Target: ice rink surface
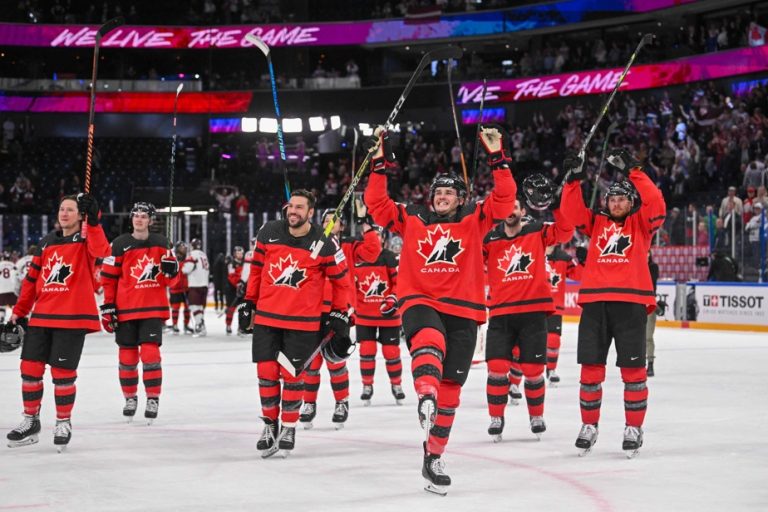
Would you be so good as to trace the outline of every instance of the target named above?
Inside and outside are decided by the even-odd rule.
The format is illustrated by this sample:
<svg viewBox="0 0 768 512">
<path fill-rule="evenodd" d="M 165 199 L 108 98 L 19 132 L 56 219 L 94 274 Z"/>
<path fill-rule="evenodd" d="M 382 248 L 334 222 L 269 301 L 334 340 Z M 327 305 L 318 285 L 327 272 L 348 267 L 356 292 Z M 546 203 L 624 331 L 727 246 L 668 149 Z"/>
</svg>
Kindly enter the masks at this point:
<svg viewBox="0 0 768 512">
<path fill-rule="evenodd" d="M 394 405 L 382 359 L 378 359 L 373 406 L 361 406 L 358 355 L 350 358 L 351 408 L 347 427 L 336 432 L 330 422 L 333 402 L 327 372 L 323 369 L 315 429 L 297 431 L 296 450 L 287 458 L 261 459 L 254 447 L 262 429 L 255 366 L 250 361 L 250 340 L 224 336 L 223 320 L 208 312 L 208 338 L 166 336 L 163 348 L 164 383 L 158 420 L 149 428 L 142 420 L 144 401 L 140 384 L 140 411 L 134 424 L 125 424 L 121 414 L 123 400 L 117 379 L 117 348 L 109 335 L 89 335 L 80 367 L 71 445 L 59 455 L 51 442 L 55 416 L 50 375 L 46 373 L 40 442 L 30 447 L 6 449 L 4 434 L 22 420 L 18 352 L 0 355 L 0 426 L 4 440 L 0 452 L 0 510 L 107 511 L 212 511 L 216 510 L 449 511 L 500 510 L 593 511 L 768 511 L 768 335 L 669 329 L 657 329 L 657 376 L 649 380 L 650 395 L 644 446 L 637 458 L 627 461 L 621 449 L 623 423 L 622 386 L 617 369 L 610 365 L 605 385 L 599 440 L 590 456 L 579 458 L 574 444 L 580 425 L 574 324 L 565 324 L 560 367 L 561 385 L 547 389 L 545 417 L 548 429 L 540 442 L 530 433 L 525 405 L 507 407 L 504 441 L 494 445 L 486 432 L 489 421 L 485 395 L 485 366 L 471 370 L 444 461 L 454 482 L 445 498 L 424 492 L 420 472 L 423 434 L 418 425 L 408 357 L 403 349 L 405 406 Z"/>
</svg>

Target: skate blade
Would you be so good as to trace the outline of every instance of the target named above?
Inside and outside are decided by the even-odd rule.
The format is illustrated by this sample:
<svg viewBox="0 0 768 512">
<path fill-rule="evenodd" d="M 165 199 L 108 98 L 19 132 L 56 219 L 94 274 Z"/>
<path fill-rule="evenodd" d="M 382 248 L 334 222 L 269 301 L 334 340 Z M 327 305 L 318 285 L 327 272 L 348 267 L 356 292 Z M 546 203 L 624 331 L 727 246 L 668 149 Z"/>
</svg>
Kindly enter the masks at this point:
<svg viewBox="0 0 768 512">
<path fill-rule="evenodd" d="M 404 404 L 404 400 L 402 399 L 395 399 L 395 401 L 396 405 L 401 406 Z"/>
<path fill-rule="evenodd" d="M 541 441 L 542 435 L 542 433 L 534 433 L 535 437 L 536 435 L 537 441 Z"/>
<path fill-rule="evenodd" d="M 444 486 L 440 486 L 433 483 L 427 480 L 424 489 L 427 492 L 442 496 L 447 496 L 447 488 Z"/>
<path fill-rule="evenodd" d="M 549 383 L 549 387 L 552 388 L 556 388 L 558 387 L 558 383 L 550 381 Z"/>
<path fill-rule="evenodd" d="M 262 459 L 266 459 L 271 457 L 277 453 L 278 453 L 279 449 L 280 448 L 276 445 L 272 447 L 262 451 L 261 453 L 261 457 Z"/>
<path fill-rule="evenodd" d="M 60 454 L 65 452 L 67 448 L 68 445 L 64 444 L 66 445 L 57 445 L 57 452 Z"/>
<path fill-rule="evenodd" d="M 629 459 L 633 459 L 639 452 L 639 448 L 637 449 L 629 450 L 625 450 L 625 454 L 628 460 Z"/>
<path fill-rule="evenodd" d="M 583 457 L 587 455 L 592 451 L 592 447 L 591 447 L 584 449 L 580 449 L 580 451 L 578 455 L 579 457 Z"/>
<path fill-rule="evenodd" d="M 345 424 L 343 423 L 336 423 L 335 426 L 335 430 L 342 430 L 344 428 Z"/>
<path fill-rule="evenodd" d="M 311 422 L 302 422 L 302 423 L 304 430 L 311 430 L 313 427 L 313 423 Z"/>
<path fill-rule="evenodd" d="M 518 406 L 519 404 L 519 400 L 515 398 L 511 397 L 510 396 L 508 403 L 513 406 Z"/>
<path fill-rule="evenodd" d="M 493 443 L 500 443 L 502 440 L 502 435 L 500 434 L 496 434 L 498 435 L 491 435 L 491 436 Z"/>
<path fill-rule="evenodd" d="M 363 400 L 362 402 L 364 407 L 370 407 L 371 405 L 371 400 Z"/>
<path fill-rule="evenodd" d="M 146 422 L 147 426 L 152 426 L 153 422 L 154 422 L 155 418 L 146 418 Z"/>
<path fill-rule="evenodd" d="M 37 433 L 19 441 L 8 441 L 7 447 L 11 448 L 17 448 L 34 444 L 38 443 L 39 439 Z"/>
<path fill-rule="evenodd" d="M 133 422 L 133 416 L 124 416 L 124 421 L 129 424 Z"/>
</svg>

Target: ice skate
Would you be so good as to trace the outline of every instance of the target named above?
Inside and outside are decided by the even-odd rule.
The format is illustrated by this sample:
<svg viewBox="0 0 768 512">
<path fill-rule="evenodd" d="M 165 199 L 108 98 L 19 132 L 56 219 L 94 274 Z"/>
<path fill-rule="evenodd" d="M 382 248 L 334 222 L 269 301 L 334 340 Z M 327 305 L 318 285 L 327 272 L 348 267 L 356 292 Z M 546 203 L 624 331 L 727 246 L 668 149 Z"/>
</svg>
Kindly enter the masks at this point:
<svg viewBox="0 0 768 512">
<path fill-rule="evenodd" d="M 332 421 L 335 425 L 336 430 L 339 430 L 343 428 L 346 421 L 347 421 L 349 408 L 347 400 L 342 400 L 336 402 L 334 413 L 332 417 Z"/>
<path fill-rule="evenodd" d="M 488 434 L 492 437 L 492 441 L 495 443 L 502 442 L 502 433 L 505 425 L 505 421 L 504 417 L 500 416 L 492 416 L 490 425 L 488 428 Z"/>
<path fill-rule="evenodd" d="M 419 419 L 422 428 L 425 432 L 425 441 L 428 441 L 431 429 L 435 422 L 436 410 L 437 409 L 436 405 L 437 401 L 433 394 L 419 395 L 418 411 Z"/>
<path fill-rule="evenodd" d="M 277 440 L 277 446 L 283 457 L 283 458 L 287 458 L 290 453 L 294 448 L 295 444 L 295 432 L 296 430 L 294 426 L 287 427 L 283 425 L 280 432 L 279 436 Z"/>
<path fill-rule="evenodd" d="M 193 328 L 188 325 L 184 325 L 184 333 L 187 334 L 193 334 L 193 336 L 195 332 Z"/>
<path fill-rule="evenodd" d="M 178 335 L 180 332 L 179 328 L 175 325 L 165 325 L 163 331 L 164 333 L 169 334 Z"/>
<path fill-rule="evenodd" d="M 445 464 L 440 455 L 429 454 L 426 449 L 426 441 L 424 444 L 424 457 L 422 469 L 422 476 L 426 479 L 425 491 L 444 496 L 447 494 L 447 489 L 451 484 L 451 479 L 445 472 Z"/>
<path fill-rule="evenodd" d="M 517 406 L 522 398 L 522 394 L 517 384 L 511 383 L 509 389 L 509 404 Z"/>
<path fill-rule="evenodd" d="M 264 429 L 256 447 L 261 453 L 261 458 L 268 458 L 275 454 L 279 449 L 277 442 L 278 432 L 279 426 L 277 421 L 266 417 L 262 417 L 264 424 Z"/>
<path fill-rule="evenodd" d="M 232 332 L 232 330 L 231 326 L 226 326 L 225 332 L 226 334 L 226 336 L 231 336 Z"/>
<path fill-rule="evenodd" d="M 159 397 L 153 397 L 151 398 L 147 398 L 147 401 L 144 415 L 147 420 L 147 425 L 152 425 L 153 421 L 157 418 L 159 407 Z"/>
<path fill-rule="evenodd" d="M 542 439 L 540 435 L 546 431 L 546 424 L 544 420 L 543 416 L 530 416 L 530 427 L 532 432 L 536 435 L 538 440 Z"/>
<path fill-rule="evenodd" d="M 125 404 L 123 410 L 123 415 L 128 423 L 132 422 L 133 418 L 136 413 L 138 404 L 138 400 L 136 396 L 125 398 Z"/>
<path fill-rule="evenodd" d="M 549 386 L 552 387 L 557 387 L 557 386 L 560 382 L 560 378 L 557 374 L 555 370 L 547 370 L 547 378 L 549 382 Z"/>
<path fill-rule="evenodd" d="M 583 424 L 576 441 L 575 446 L 581 450 L 579 454 L 580 457 L 588 454 L 596 443 L 598 436 L 598 426 L 591 424 Z"/>
<path fill-rule="evenodd" d="M 65 451 L 72 436 L 72 427 L 69 418 L 64 420 L 57 420 L 54 430 L 54 444 L 57 448 L 57 452 L 61 453 Z"/>
<path fill-rule="evenodd" d="M 642 427 L 626 426 L 624 432 L 622 447 L 628 459 L 632 459 L 636 456 L 643 444 L 643 432 Z"/>
<path fill-rule="evenodd" d="M 316 415 L 316 404 L 313 402 L 305 402 L 302 406 L 299 420 L 305 430 L 309 430 L 313 428 L 313 421 Z"/>
<path fill-rule="evenodd" d="M 8 448 L 15 448 L 35 444 L 39 441 L 38 437 L 41 427 L 38 415 L 30 415 L 24 414 L 24 419 L 20 425 L 12 430 L 7 434 L 8 444 Z"/>
<path fill-rule="evenodd" d="M 191 335 L 195 338 L 203 337 L 207 336 L 207 331 L 204 323 L 201 323 L 196 326 L 193 334 Z"/>
<path fill-rule="evenodd" d="M 647 377 L 652 377 L 655 375 L 654 368 L 654 362 L 653 360 L 649 360 L 647 364 Z"/>
<path fill-rule="evenodd" d="M 391 386 L 391 390 L 394 397 L 397 405 L 402 405 L 405 398 L 405 395 L 402 386 L 398 384 L 394 384 Z"/>
<path fill-rule="evenodd" d="M 363 390 L 361 394 L 360 398 L 363 402 L 363 405 L 367 407 L 371 405 L 371 400 L 373 393 L 373 385 L 363 385 Z"/>
</svg>

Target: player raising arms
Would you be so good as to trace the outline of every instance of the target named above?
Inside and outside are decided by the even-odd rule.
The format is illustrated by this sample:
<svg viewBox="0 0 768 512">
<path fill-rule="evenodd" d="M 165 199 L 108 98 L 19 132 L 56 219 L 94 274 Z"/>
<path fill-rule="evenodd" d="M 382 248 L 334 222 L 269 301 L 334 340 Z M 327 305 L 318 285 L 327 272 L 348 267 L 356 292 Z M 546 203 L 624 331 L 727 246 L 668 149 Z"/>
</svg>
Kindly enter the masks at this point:
<svg viewBox="0 0 768 512">
<path fill-rule="evenodd" d="M 77 370 L 86 334 L 100 331 L 98 308 L 95 299 L 94 261 L 98 258 L 106 257 L 111 249 L 99 222 L 99 209 L 97 201 L 88 194 L 63 196 L 59 204 L 58 219 L 61 230 L 51 232 L 41 240 L 23 282 L 19 299 L 8 322 L 14 324 L 32 312 L 21 354 L 21 370 L 24 417 L 23 423 L 7 434 L 9 447 L 14 447 L 37 443 L 40 430 L 39 412 L 43 394 L 43 376 L 46 364 L 51 367 L 57 418 L 54 434 L 54 443 L 62 451 L 68 444 L 72 436 L 71 413 L 75 402 Z M 87 221 L 86 238 L 81 237 L 81 223 Z"/>
<path fill-rule="evenodd" d="M 580 230 L 591 237 L 580 288 L 578 302 L 583 308 L 579 325 L 577 355 L 581 370 L 580 405 L 583 424 L 576 442 L 583 454 L 589 452 L 597 441 L 602 391 L 608 352 L 612 341 L 616 344 L 617 362 L 624 384 L 625 425 L 623 447 L 628 456 L 634 456 L 643 443 L 642 427 L 647 405 L 645 328 L 648 314 L 657 307 L 647 259 L 652 238 L 665 218 L 666 207 L 662 194 L 635 159 L 624 148 L 609 151 L 607 161 L 630 179 L 613 183 L 606 193 L 606 209 L 595 214 L 585 206 L 580 183 L 584 176 L 583 161 L 579 156 L 572 155 L 565 158 L 564 167 L 569 173 L 568 183 L 564 186 L 561 204 L 563 214 Z"/>
<path fill-rule="evenodd" d="M 386 170 L 396 165 L 387 132 L 378 127 L 378 146 L 372 160 L 372 171 L 365 193 L 365 201 L 375 222 L 403 238 L 396 294 L 399 300 L 404 331 L 412 357 L 412 370 L 415 388 L 419 398 L 418 412 L 422 426 L 427 430 L 427 440 L 424 444 L 422 475 L 428 480 L 426 491 L 445 494 L 452 480 L 445 472 L 442 459 L 459 402 L 460 391 L 467 377 L 475 347 L 478 325 L 486 321 L 482 248 L 482 237 L 494 226 L 494 219 L 505 218 L 514 210 L 516 187 L 508 166 L 509 153 L 504 144 L 506 136 L 499 127 L 484 127 L 481 131 L 481 140 L 488 154 L 488 163 L 493 173 L 495 188 L 487 199 L 477 202 L 467 200 L 467 185 L 455 174 L 437 175 L 430 186 L 430 201 L 432 209 L 422 205 L 403 205 L 395 202 L 388 196 Z"/>
</svg>

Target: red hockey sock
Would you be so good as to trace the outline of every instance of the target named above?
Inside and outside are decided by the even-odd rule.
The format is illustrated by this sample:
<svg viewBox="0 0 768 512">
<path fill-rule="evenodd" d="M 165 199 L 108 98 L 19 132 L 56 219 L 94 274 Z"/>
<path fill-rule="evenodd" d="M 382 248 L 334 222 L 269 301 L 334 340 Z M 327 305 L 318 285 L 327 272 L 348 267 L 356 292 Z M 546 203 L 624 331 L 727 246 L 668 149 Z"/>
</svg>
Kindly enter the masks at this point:
<svg viewBox="0 0 768 512">
<path fill-rule="evenodd" d="M 488 374 L 487 379 L 487 399 L 489 415 L 493 417 L 503 417 L 506 405 L 508 400 L 507 395 L 509 388 L 509 374 L 510 361 L 502 359 L 492 359 L 487 361 Z"/>
<path fill-rule="evenodd" d="M 119 379 L 123 394 L 127 398 L 136 396 L 137 392 L 139 373 L 138 374 L 139 351 L 138 347 L 119 347 Z"/>
<path fill-rule="evenodd" d="M 71 412 L 74 406 L 76 394 L 76 388 L 75 383 L 77 376 L 76 370 L 66 369 L 55 367 L 51 367 L 51 374 L 54 385 L 55 403 L 58 421 L 71 418 Z"/>
<path fill-rule="evenodd" d="M 524 390 L 529 416 L 543 416 L 544 410 L 545 391 L 544 364 L 521 363 L 520 367 L 525 377 Z"/>
<path fill-rule="evenodd" d="M 28 415 L 35 415 L 39 414 L 41 401 L 43 396 L 43 377 L 45 370 L 45 363 L 37 361 L 21 360 L 20 369 L 22 381 L 22 393 L 24 413 Z"/>
<path fill-rule="evenodd" d="M 435 394 L 440 386 L 440 382 L 442 379 L 443 361 L 445 353 L 445 336 L 439 331 L 432 328 L 423 328 L 414 335 L 411 340 L 412 371 L 415 390 L 418 395 Z"/>
<path fill-rule="evenodd" d="M 403 382 L 401 378 L 402 372 L 402 365 L 400 355 L 400 345 L 382 345 L 382 352 L 386 362 L 386 368 L 391 385 L 399 385 Z"/>
<path fill-rule="evenodd" d="M 294 377 L 288 373 L 285 369 L 281 369 L 281 376 L 283 380 L 283 385 L 281 405 L 282 407 L 281 420 L 283 424 L 295 424 L 299 419 L 304 387 L 303 381 L 301 375 Z"/>
<path fill-rule="evenodd" d="M 646 383 L 647 379 L 646 368 L 643 367 L 639 368 L 621 368 L 621 373 L 624 384 L 624 401 L 626 425 L 629 426 L 641 427 L 643 424 L 647 407 L 648 391 Z"/>
<path fill-rule="evenodd" d="M 602 396 L 602 383 L 605 379 L 605 365 L 589 365 L 585 364 L 581 366 L 580 389 L 580 404 L 582 423 L 587 424 L 597 424 L 599 421 Z"/>
<path fill-rule="evenodd" d="M 345 360 L 339 363 L 333 363 L 329 361 L 326 361 L 326 366 L 330 376 L 331 386 L 336 402 L 349 398 L 349 376 Z"/>
<path fill-rule="evenodd" d="M 561 343 L 561 338 L 559 334 L 555 333 L 548 333 L 547 338 L 547 369 L 551 371 L 555 370 L 557 366 L 559 355 L 559 351 Z"/>
<path fill-rule="evenodd" d="M 280 395 L 281 391 L 279 377 L 279 364 L 275 361 L 263 361 L 257 363 L 257 373 L 259 380 L 259 392 L 262 409 L 262 415 L 274 421 L 278 420 L 280 409 Z"/>
<path fill-rule="evenodd" d="M 303 400 L 306 403 L 316 403 L 320 382 L 320 369 L 322 365 L 323 359 L 321 355 L 317 354 L 310 365 L 303 374 L 304 389 Z"/>
<path fill-rule="evenodd" d="M 160 396 L 162 384 L 162 375 L 161 356 L 159 346 L 154 343 L 141 343 L 140 355 L 143 369 L 143 381 L 145 388 L 147 398 L 156 398 Z"/>
<path fill-rule="evenodd" d="M 509 368 L 509 380 L 511 384 L 520 385 L 522 381 L 523 374 L 520 365 L 520 363 L 516 361 L 511 361 Z"/>
<path fill-rule="evenodd" d="M 229 306 L 226 308 L 225 319 L 225 323 L 226 327 L 231 327 L 232 322 L 235 309 L 236 309 L 235 306 Z"/>
<path fill-rule="evenodd" d="M 180 303 L 172 303 L 171 306 L 171 326 L 176 326 L 178 322 Z"/>
<path fill-rule="evenodd" d="M 183 314 L 184 322 L 184 326 L 188 326 L 190 322 L 191 314 L 188 306 L 185 306 L 184 312 Z"/>
<path fill-rule="evenodd" d="M 377 342 L 372 340 L 364 340 L 359 343 L 360 372 L 361 372 L 362 385 L 373 385 L 376 362 Z"/>
<path fill-rule="evenodd" d="M 460 403 L 461 386 L 456 382 L 449 380 L 443 380 L 440 384 L 438 395 L 437 410 L 435 422 L 431 429 L 427 446 L 427 453 L 441 455 L 444 451 L 449 439 L 450 433 L 454 420 L 456 410 Z"/>
</svg>

